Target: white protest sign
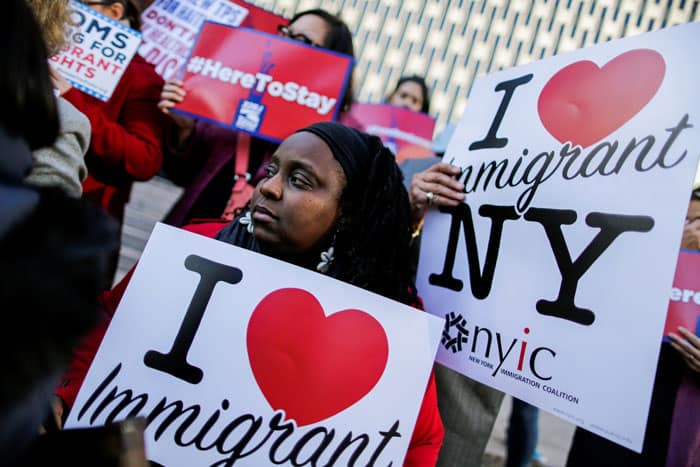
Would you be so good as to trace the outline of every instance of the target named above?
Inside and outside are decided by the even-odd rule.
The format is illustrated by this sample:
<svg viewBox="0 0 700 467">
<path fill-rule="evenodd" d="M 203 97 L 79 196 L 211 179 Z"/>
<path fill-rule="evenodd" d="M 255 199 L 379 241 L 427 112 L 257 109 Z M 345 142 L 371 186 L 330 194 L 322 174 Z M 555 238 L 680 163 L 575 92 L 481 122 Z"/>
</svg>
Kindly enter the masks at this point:
<svg viewBox="0 0 700 467">
<path fill-rule="evenodd" d="M 458 208 L 431 212 L 425 222 L 417 284 L 428 311 L 446 319 L 437 361 L 487 385 L 495 387 L 633 450 L 641 450 L 658 355 L 682 228 L 700 147 L 700 90 L 695 79 L 700 70 L 692 45 L 700 41 L 700 24 L 696 23 L 611 42 L 487 76 L 476 81 L 466 110 L 443 159 L 461 167 L 467 200 Z"/>
<path fill-rule="evenodd" d="M 75 26 L 70 31 L 70 41 L 59 53 L 50 59 L 52 65 L 76 88 L 103 101 L 108 101 L 122 76 L 141 43 L 141 34 L 79 2 L 70 0 L 71 16 Z"/>
<path fill-rule="evenodd" d="M 286 464 L 345 465 L 356 455 L 358 464 L 401 465 L 412 434 L 440 338 L 442 323 L 435 317 L 314 272 L 159 223 L 152 234 L 78 396 L 66 426 L 71 428 L 93 426 L 135 415 L 147 416 L 146 444 L 149 459 L 164 465 L 267 465 L 273 462 Z"/>
<path fill-rule="evenodd" d="M 184 64 L 194 43 L 202 23 L 206 20 L 212 21 L 230 26 L 239 26 L 248 14 L 248 9 L 227 0 L 200 0 L 196 1 L 174 0 L 156 0 L 141 15 L 142 22 L 143 44 L 139 50 L 140 54 L 150 63 L 156 67 L 156 71 L 166 80 L 174 76 Z"/>
</svg>

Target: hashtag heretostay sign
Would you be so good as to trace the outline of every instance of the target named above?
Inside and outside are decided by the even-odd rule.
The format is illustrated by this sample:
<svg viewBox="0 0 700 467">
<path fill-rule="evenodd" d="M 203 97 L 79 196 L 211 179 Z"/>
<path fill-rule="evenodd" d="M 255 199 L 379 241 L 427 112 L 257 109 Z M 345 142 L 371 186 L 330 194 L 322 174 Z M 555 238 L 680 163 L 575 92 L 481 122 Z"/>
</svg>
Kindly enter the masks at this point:
<svg viewBox="0 0 700 467">
<path fill-rule="evenodd" d="M 191 116 L 278 143 L 297 130 L 316 122 L 335 120 L 338 114 L 352 65 L 353 58 L 341 54 L 308 46 L 288 39 L 244 28 L 237 28 L 209 22 L 205 22 L 189 58 L 182 78 L 187 94 L 185 101 L 174 109 L 178 113 Z"/>
</svg>

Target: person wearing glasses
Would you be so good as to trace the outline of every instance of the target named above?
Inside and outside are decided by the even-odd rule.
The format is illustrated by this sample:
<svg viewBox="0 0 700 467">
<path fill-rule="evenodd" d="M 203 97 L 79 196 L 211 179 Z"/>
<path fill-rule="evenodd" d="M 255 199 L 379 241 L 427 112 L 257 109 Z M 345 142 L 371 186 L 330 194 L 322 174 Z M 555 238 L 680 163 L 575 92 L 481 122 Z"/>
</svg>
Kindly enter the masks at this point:
<svg viewBox="0 0 700 467">
<path fill-rule="evenodd" d="M 157 106 L 163 82 L 152 65 L 136 54 L 130 62 L 110 99 L 104 102 L 80 91 L 64 81 L 59 88 L 60 94 L 87 116 L 92 127 L 92 136 L 86 157 L 88 176 L 83 185 L 84 197 L 105 209 L 119 223 L 123 222 L 124 206 L 128 201 L 133 181 L 144 181 L 150 179 L 160 170 L 162 163 L 162 140 L 166 121 L 158 110 Z M 84 1 L 82 3 L 112 19 L 133 28 L 138 28 L 138 9 L 128 0 Z"/>
<path fill-rule="evenodd" d="M 168 81 L 163 88 L 159 108 L 172 118 L 172 124 L 166 137 L 164 168 L 165 175 L 177 184 L 185 187 L 185 191 L 166 217 L 165 222 L 178 227 L 198 219 L 215 219 L 230 220 L 236 210 L 241 208 L 249 199 L 254 186 L 265 176 L 264 168 L 278 145 L 251 136 L 205 122 L 172 113 L 168 110 L 184 100 L 187 92 L 180 80 L 173 79 Z M 288 24 L 279 26 L 279 34 L 314 47 L 323 48 L 354 57 L 352 35 L 347 25 L 338 17 L 322 9 L 314 9 L 297 13 Z M 349 110 L 353 97 L 352 78 L 348 82 L 341 108 L 341 121 L 355 127 L 349 120 L 343 121 L 342 115 Z"/>
</svg>

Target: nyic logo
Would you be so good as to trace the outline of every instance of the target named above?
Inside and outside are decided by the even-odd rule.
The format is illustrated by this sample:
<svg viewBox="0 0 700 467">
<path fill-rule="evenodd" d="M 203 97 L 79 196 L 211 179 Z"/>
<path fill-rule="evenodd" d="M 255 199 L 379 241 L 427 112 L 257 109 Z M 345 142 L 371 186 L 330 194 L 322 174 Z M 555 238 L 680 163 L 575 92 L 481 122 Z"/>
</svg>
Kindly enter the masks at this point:
<svg viewBox="0 0 700 467">
<path fill-rule="evenodd" d="M 557 354 L 553 349 L 544 346 L 536 347 L 528 353 L 528 342 L 521 338 L 513 338 L 508 345 L 508 339 L 503 337 L 500 332 L 494 332 L 486 327 L 475 326 L 469 327 L 467 321 L 461 314 L 450 312 L 445 317 L 445 323 L 441 340 L 442 345 L 453 353 L 464 352 L 469 352 L 468 359 L 473 362 L 493 370 L 491 376 L 495 377 L 499 370 L 508 376 L 514 377 L 510 370 L 501 367 L 508 361 L 508 367 L 512 368 L 511 362 L 515 363 L 517 358 L 516 371 L 522 373 L 524 368 L 536 378 L 541 381 L 548 381 L 552 379 L 552 375 L 543 375 L 538 369 L 538 362 L 543 358 L 555 358 Z M 497 352 L 497 364 L 490 361 L 494 342 Z M 520 339 L 520 352 L 512 352 Z M 530 334 L 530 329 L 527 327 L 522 330 L 525 335 Z M 516 358 L 509 358 L 511 354 Z"/>
</svg>

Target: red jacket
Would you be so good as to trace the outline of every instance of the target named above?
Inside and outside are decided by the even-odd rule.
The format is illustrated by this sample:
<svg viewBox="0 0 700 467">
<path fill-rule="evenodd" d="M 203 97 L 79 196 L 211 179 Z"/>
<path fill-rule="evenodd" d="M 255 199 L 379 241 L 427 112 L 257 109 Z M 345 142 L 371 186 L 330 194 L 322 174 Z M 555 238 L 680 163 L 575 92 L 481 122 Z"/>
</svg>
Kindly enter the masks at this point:
<svg viewBox="0 0 700 467">
<path fill-rule="evenodd" d="M 81 385 L 104 336 L 110 321 L 126 289 L 134 269 L 129 272 L 111 291 L 104 292 L 100 299 L 101 307 L 104 312 L 102 321 L 83 341 L 74 351 L 73 357 L 68 369 L 64 375 L 62 387 L 58 388 L 56 393 L 66 404 L 70 408 L 74 403 Z M 432 371 L 404 463 L 405 467 L 424 467 L 436 465 L 440 448 L 444 437 L 444 430 L 437 403 L 437 395 L 434 375 Z M 210 237 L 214 237 L 226 224 L 221 223 L 187 225 L 184 229 Z"/>
<path fill-rule="evenodd" d="M 63 96 L 88 117 L 92 128 L 91 140 L 86 159 L 89 174 L 83 185 L 84 196 L 105 209 L 116 219 L 122 222 L 124 207 L 128 200 L 133 180 L 148 180 L 160 170 L 162 163 L 162 142 L 166 119 L 157 107 L 164 81 L 155 71 L 154 67 L 137 54 L 131 61 L 109 101 L 103 102 L 72 87 Z"/>
</svg>

